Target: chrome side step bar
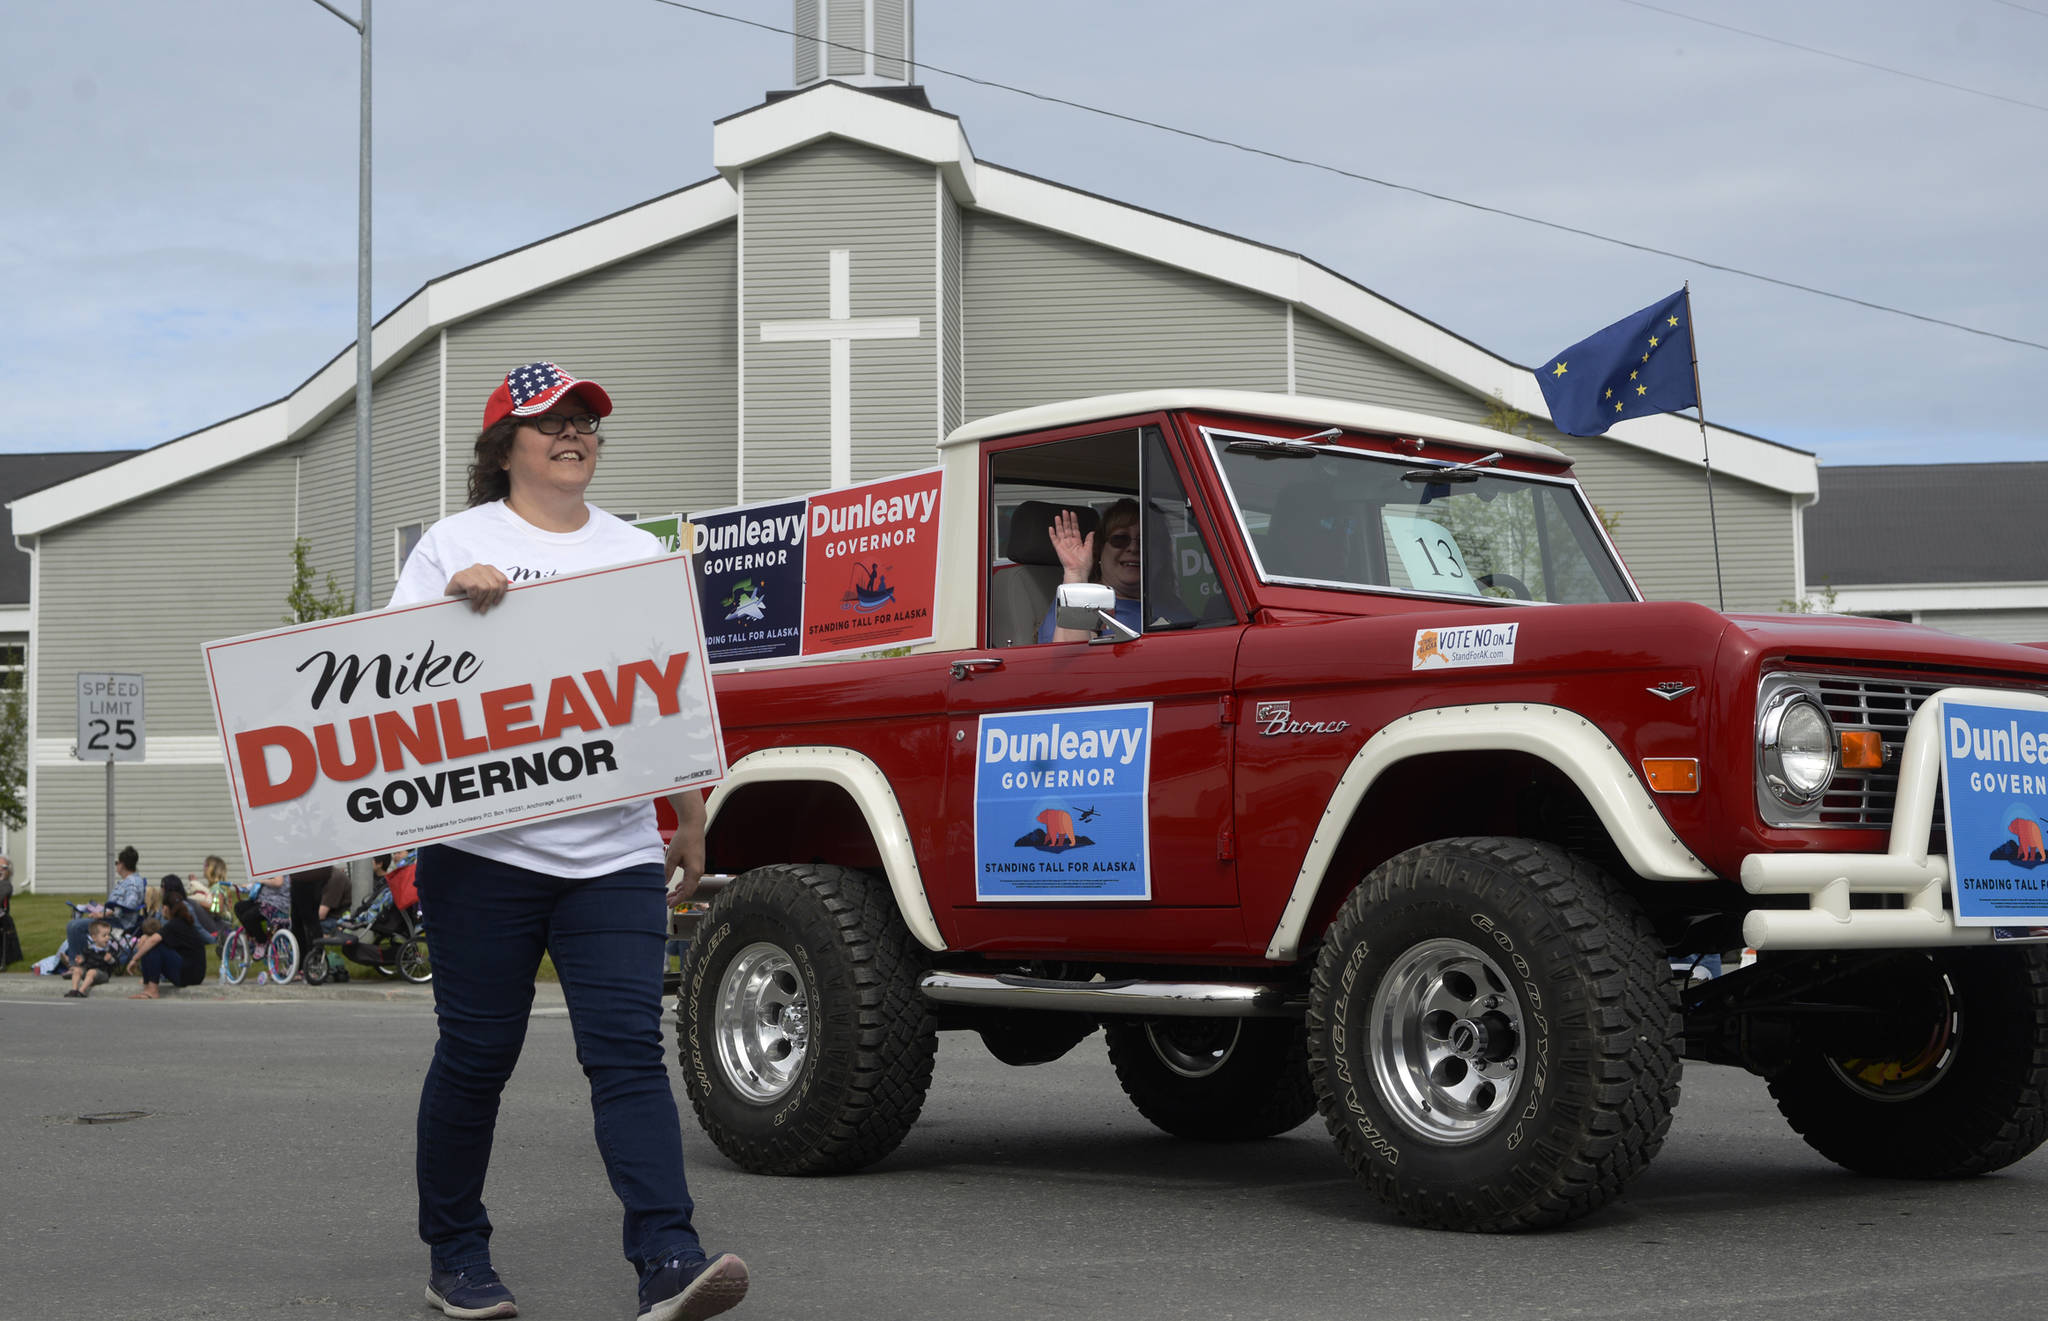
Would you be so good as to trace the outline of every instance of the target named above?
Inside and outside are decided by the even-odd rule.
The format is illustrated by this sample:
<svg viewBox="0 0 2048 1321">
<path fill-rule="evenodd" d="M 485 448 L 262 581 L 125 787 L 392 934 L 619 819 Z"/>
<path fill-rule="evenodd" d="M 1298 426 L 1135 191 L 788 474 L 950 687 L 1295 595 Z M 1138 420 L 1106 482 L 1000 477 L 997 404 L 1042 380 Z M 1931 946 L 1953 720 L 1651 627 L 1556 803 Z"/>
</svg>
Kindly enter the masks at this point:
<svg viewBox="0 0 2048 1321">
<path fill-rule="evenodd" d="M 1300 1017 L 1306 1010 L 1305 1000 L 1290 997 L 1288 988 L 1260 983 L 1149 981 L 1137 979 L 1066 981 L 1009 974 L 932 971 L 921 977 L 920 988 L 926 997 L 937 1002 L 994 1008 L 1028 1009 L 1145 1017 Z"/>
</svg>

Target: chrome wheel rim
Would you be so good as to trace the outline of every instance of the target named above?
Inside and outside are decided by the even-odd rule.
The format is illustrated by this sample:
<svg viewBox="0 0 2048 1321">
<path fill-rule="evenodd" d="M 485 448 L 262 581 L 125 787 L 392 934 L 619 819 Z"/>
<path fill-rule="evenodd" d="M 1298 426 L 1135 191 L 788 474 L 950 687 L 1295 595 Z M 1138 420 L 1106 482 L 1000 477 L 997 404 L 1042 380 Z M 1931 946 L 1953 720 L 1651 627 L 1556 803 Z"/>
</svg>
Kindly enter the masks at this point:
<svg viewBox="0 0 2048 1321">
<path fill-rule="evenodd" d="M 727 1080 L 742 1097 L 754 1103 L 771 1103 L 783 1096 L 795 1083 L 807 1056 L 811 1022 L 810 1004 L 803 980 L 788 953 L 770 942 L 755 942 L 738 951 L 724 973 L 719 986 L 713 1028 L 718 1057 Z"/>
<path fill-rule="evenodd" d="M 1371 1007 L 1371 1061 L 1379 1092 L 1399 1122 L 1426 1139 L 1453 1145 L 1478 1141 L 1507 1118 L 1527 1063 L 1522 1006 L 1500 966 L 1476 946 L 1452 938 L 1421 942 L 1401 955 L 1382 978 Z"/>
<path fill-rule="evenodd" d="M 1931 1025 L 1926 1044 L 1912 1054 L 1894 1058 L 1844 1057 L 1826 1056 L 1826 1065 L 1845 1086 L 1861 1097 L 1883 1103 L 1903 1102 L 1923 1095 L 1946 1079 L 1957 1056 L 1963 1021 L 1953 980 L 1945 973 L 1938 973 L 1929 988 L 1941 994 L 1941 1006 Z"/>
<path fill-rule="evenodd" d="M 1233 1053 L 1241 1032 L 1241 1019 L 1186 1019 L 1169 1022 L 1149 1021 L 1144 1025 L 1147 1039 L 1161 1063 L 1174 1074 L 1191 1079 L 1206 1077 L 1220 1070 Z"/>
</svg>

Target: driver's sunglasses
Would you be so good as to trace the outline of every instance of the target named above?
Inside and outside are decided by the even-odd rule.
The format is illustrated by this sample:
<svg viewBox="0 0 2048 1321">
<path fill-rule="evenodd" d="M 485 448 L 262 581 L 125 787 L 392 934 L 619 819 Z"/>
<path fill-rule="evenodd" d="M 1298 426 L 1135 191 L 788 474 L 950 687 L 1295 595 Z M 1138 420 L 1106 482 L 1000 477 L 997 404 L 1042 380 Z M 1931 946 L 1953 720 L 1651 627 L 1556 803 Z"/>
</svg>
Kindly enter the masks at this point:
<svg viewBox="0 0 2048 1321">
<path fill-rule="evenodd" d="M 598 431 L 601 419 L 595 414 L 566 415 L 550 413 L 528 419 L 528 424 L 534 427 L 544 435 L 553 436 L 562 434 L 566 427 L 573 427 L 577 434 L 592 435 Z"/>
<path fill-rule="evenodd" d="M 1129 532 L 1119 532 L 1108 537 L 1106 543 L 1110 548 L 1123 549 L 1130 547 L 1136 543 L 1137 539 L 1136 534 Z"/>
</svg>

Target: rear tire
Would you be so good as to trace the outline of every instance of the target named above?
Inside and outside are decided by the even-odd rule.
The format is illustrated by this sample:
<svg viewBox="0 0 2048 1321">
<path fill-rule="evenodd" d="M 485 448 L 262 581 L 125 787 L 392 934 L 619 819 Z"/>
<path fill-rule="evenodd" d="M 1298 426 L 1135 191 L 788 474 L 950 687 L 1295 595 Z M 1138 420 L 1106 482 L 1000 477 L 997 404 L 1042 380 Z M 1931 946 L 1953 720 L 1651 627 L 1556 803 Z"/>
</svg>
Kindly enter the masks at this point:
<svg viewBox="0 0 2048 1321">
<path fill-rule="evenodd" d="M 1106 1025 L 1108 1054 L 1122 1088 L 1142 1116 L 1166 1132 L 1183 1138 L 1218 1142 L 1255 1140 L 1276 1136 L 1296 1128 L 1316 1111 L 1315 1091 L 1308 1069 L 1305 1027 L 1293 1020 L 1171 1017 Z"/>
<path fill-rule="evenodd" d="M 288 930 L 280 928 L 273 931 L 267 946 L 266 964 L 273 984 L 286 984 L 291 981 L 299 967 L 299 945 L 296 937 Z"/>
<path fill-rule="evenodd" d="M 1913 988 L 1900 1004 L 1887 1007 L 1893 1020 L 1912 1024 L 1915 1046 L 1889 1058 L 1853 1057 L 1818 1040 L 1804 1044 L 1792 1064 L 1769 1079 L 1769 1089 L 1782 1114 L 1809 1145 L 1832 1161 L 1858 1173 L 1891 1178 L 1946 1179 L 1978 1175 L 2012 1164 L 2040 1147 L 2048 1133 L 2048 949 L 2031 947 L 1901 955 L 1896 972 L 1885 977 L 1890 989 Z"/>
<path fill-rule="evenodd" d="M 1414 1221 L 1437 1228 L 1493 1232 L 1548 1227 L 1585 1215 L 1615 1197 L 1662 1147 L 1678 1092 L 1680 1028 L 1676 991 L 1654 932 L 1636 904 L 1599 870 L 1552 845 L 1522 839 L 1466 838 L 1439 841 L 1406 851 L 1381 865 L 1346 899 L 1326 936 L 1310 989 L 1309 1054 L 1319 1108 L 1348 1165 L 1376 1196 Z"/>
<path fill-rule="evenodd" d="M 425 935 L 414 935 L 399 945 L 395 956 L 397 974 L 416 984 L 426 984 L 431 982 L 433 977 L 430 953 Z"/>
<path fill-rule="evenodd" d="M 932 1076 L 936 1047 L 935 1019 L 917 984 L 922 954 L 905 927 L 886 883 L 862 872 L 831 865 L 773 865 L 744 873 L 717 896 L 685 955 L 677 1012 L 679 1051 L 686 1089 L 704 1131 L 724 1154 L 748 1171 L 783 1175 L 842 1173 L 865 1167 L 889 1153 L 901 1142 L 920 1113 Z"/>
</svg>

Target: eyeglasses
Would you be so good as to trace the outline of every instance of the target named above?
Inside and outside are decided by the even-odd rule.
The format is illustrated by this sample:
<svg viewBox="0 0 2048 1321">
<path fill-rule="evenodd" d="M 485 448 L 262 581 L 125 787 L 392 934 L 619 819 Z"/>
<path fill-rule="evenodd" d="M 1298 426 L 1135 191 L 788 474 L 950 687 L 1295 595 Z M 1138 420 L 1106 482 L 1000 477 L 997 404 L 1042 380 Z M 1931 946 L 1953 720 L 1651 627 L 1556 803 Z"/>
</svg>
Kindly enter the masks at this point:
<svg viewBox="0 0 2048 1321">
<path fill-rule="evenodd" d="M 573 427 L 577 434 L 592 435 L 598 431 L 601 419 L 595 414 L 566 415 L 550 413 L 528 419 L 527 424 L 533 426 L 544 435 L 553 436 L 562 434 L 567 427 Z"/>
<path fill-rule="evenodd" d="M 1136 535 L 1129 532 L 1119 532 L 1110 536 L 1106 540 L 1107 546 L 1117 549 L 1124 549 L 1134 545 L 1137 541 Z"/>
</svg>

